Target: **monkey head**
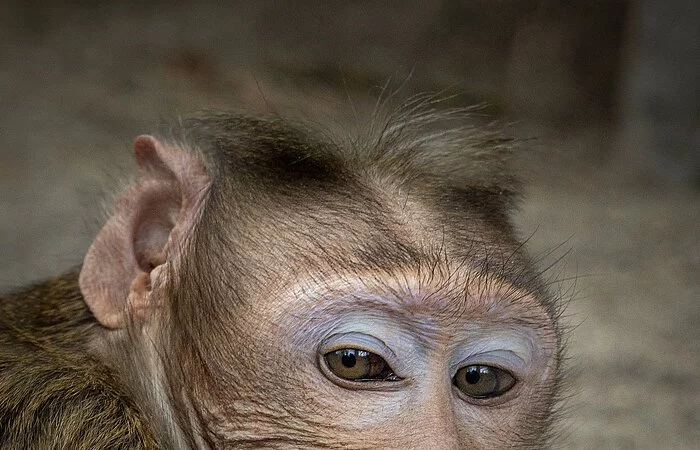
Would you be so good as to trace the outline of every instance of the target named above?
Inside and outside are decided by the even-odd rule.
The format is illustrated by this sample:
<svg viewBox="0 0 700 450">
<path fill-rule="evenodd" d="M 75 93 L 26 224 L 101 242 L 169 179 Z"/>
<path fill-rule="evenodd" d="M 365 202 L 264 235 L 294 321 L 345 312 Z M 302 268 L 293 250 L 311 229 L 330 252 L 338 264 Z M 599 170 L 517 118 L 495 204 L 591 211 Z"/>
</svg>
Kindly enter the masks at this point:
<svg viewBox="0 0 700 450">
<path fill-rule="evenodd" d="M 100 326 L 91 348 L 118 373 L 140 404 L 174 447 L 413 448 L 465 448 L 538 447 L 548 442 L 558 386 L 561 341 L 555 303 L 516 236 L 508 216 L 519 188 L 503 164 L 509 145 L 487 134 L 460 129 L 432 130 L 435 114 L 399 113 L 362 139 L 340 140 L 279 118 L 254 118 L 222 113 L 198 116 L 160 137 L 142 136 L 134 144 L 141 175 L 118 197 L 114 210 L 87 253 L 80 277 L 81 292 Z"/>
</svg>

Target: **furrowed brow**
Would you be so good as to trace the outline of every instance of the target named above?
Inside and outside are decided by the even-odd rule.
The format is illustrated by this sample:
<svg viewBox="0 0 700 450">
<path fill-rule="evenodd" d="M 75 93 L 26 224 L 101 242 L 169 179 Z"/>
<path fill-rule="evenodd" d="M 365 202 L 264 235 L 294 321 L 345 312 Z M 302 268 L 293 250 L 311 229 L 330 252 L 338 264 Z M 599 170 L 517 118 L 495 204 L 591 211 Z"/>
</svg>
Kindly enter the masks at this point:
<svg viewBox="0 0 700 450">
<path fill-rule="evenodd" d="M 430 317 L 440 321 L 450 322 L 455 321 L 461 322 L 477 317 L 485 318 L 496 313 L 517 309 L 520 314 L 509 314 L 512 323 L 522 325 L 541 323 L 540 313 L 530 315 L 525 312 L 535 306 L 544 311 L 533 294 L 519 290 L 506 281 L 487 280 L 473 275 L 464 277 L 460 280 L 453 279 L 448 282 L 434 279 L 432 283 L 425 283 L 414 277 L 396 277 L 386 278 L 375 275 L 368 277 L 335 274 L 331 279 L 318 274 L 295 286 L 294 295 L 301 303 L 307 303 L 316 311 L 327 313 L 346 313 L 350 311 L 378 311 L 410 321 L 420 317 Z M 499 313 L 499 321 L 504 318 Z"/>
</svg>

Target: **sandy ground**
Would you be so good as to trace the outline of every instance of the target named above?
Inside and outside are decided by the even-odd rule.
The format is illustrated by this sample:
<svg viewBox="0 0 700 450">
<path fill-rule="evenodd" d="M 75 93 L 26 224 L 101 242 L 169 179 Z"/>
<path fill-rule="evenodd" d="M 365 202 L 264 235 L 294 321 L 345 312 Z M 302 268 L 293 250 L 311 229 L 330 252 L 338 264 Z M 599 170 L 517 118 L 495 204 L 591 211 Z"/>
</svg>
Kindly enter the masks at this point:
<svg viewBox="0 0 700 450">
<path fill-rule="evenodd" d="M 318 43 L 313 33 L 301 38 L 291 25 L 276 16 L 265 19 L 265 8 L 247 11 L 243 2 L 234 15 L 213 7 L 85 10 L 66 6 L 36 11 L 20 7 L 0 6 L 0 98 L 0 290 L 53 274 L 79 262 L 101 221 L 103 199 L 132 168 L 130 139 L 153 128 L 156 122 L 204 107 L 241 108 L 313 117 L 339 117 L 349 109 L 348 95 L 360 110 L 373 98 L 367 87 L 415 71 L 404 92 L 444 88 L 458 80 L 460 68 L 450 64 L 450 55 L 433 57 L 434 68 L 415 63 L 408 48 L 364 41 L 355 36 Z M 564 259 L 549 272 L 564 297 L 571 300 L 565 320 L 572 328 L 570 345 L 572 398 L 564 425 L 564 448 L 697 448 L 700 444 L 700 237 L 700 195 L 694 186 L 663 188 L 623 175 L 633 161 L 589 164 L 590 156 L 608 151 L 607 129 L 566 131 L 535 127 L 526 134 L 545 134 L 554 151 L 532 157 L 527 198 L 515 220 L 533 255 L 542 255 L 542 266 L 564 254 Z M 363 27 L 387 27 L 386 34 L 422 23 L 422 17 L 405 13 L 389 25 L 358 20 Z M 485 99 L 499 103 L 483 73 L 471 78 Z M 318 25 L 343 31 L 354 25 L 340 21 Z M 357 40 L 362 53 L 345 41 Z"/>
</svg>

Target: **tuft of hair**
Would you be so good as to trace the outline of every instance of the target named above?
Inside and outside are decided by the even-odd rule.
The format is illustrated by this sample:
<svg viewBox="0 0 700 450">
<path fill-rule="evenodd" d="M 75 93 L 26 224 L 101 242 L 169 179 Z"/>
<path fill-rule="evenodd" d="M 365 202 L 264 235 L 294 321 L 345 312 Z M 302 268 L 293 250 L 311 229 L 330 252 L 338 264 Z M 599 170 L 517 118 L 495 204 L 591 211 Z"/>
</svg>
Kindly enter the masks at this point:
<svg viewBox="0 0 700 450">
<path fill-rule="evenodd" d="M 523 185 L 513 169 L 514 158 L 521 147 L 516 139 L 506 134 L 507 127 L 495 121 L 486 121 L 479 113 L 483 106 L 456 108 L 442 107 L 452 98 L 427 93 L 412 97 L 398 106 L 390 104 L 390 100 L 381 100 L 365 120 L 356 120 L 351 129 L 333 133 L 328 126 L 315 122 L 284 118 L 275 115 L 253 116 L 242 113 L 202 111 L 166 130 L 163 135 L 164 139 L 184 148 L 191 148 L 201 154 L 215 182 L 225 182 L 232 172 L 246 180 L 260 180 L 261 185 L 303 182 L 306 186 L 347 181 L 360 174 L 381 185 L 409 189 L 413 186 L 439 188 L 443 186 L 453 189 L 478 192 L 499 200 L 507 209 L 516 205 Z"/>
<path fill-rule="evenodd" d="M 518 146 L 515 139 L 506 135 L 506 128 L 496 121 L 485 122 L 479 112 L 484 106 L 449 108 L 441 107 L 452 97 L 443 97 L 429 93 L 413 96 L 397 107 L 392 107 L 386 102 L 377 105 L 359 142 L 351 142 L 356 163 L 376 165 L 410 183 L 417 173 L 429 180 L 440 180 L 451 184 L 455 187 L 497 192 L 503 195 L 518 197 L 522 184 L 512 169 L 513 157 Z"/>
</svg>

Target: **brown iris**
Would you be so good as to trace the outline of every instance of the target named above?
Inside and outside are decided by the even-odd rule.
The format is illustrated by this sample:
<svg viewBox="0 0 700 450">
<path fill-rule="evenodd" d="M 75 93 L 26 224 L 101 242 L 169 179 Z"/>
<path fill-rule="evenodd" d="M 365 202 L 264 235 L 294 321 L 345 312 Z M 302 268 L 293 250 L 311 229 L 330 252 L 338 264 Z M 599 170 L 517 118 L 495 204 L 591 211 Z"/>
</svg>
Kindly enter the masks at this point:
<svg viewBox="0 0 700 450">
<path fill-rule="evenodd" d="M 332 373 L 342 379 L 352 381 L 372 381 L 376 380 L 385 381 L 395 381 L 400 379 L 393 371 L 386 361 L 379 355 L 364 350 L 349 348 L 328 352 L 324 356 L 327 366 Z"/>
<path fill-rule="evenodd" d="M 515 384 L 516 380 L 509 372 L 495 367 L 484 365 L 469 365 L 458 370 L 453 379 L 453 382 L 458 389 L 470 397 L 477 398 L 486 398 L 495 397 L 503 394 L 512 388 Z"/>
</svg>

